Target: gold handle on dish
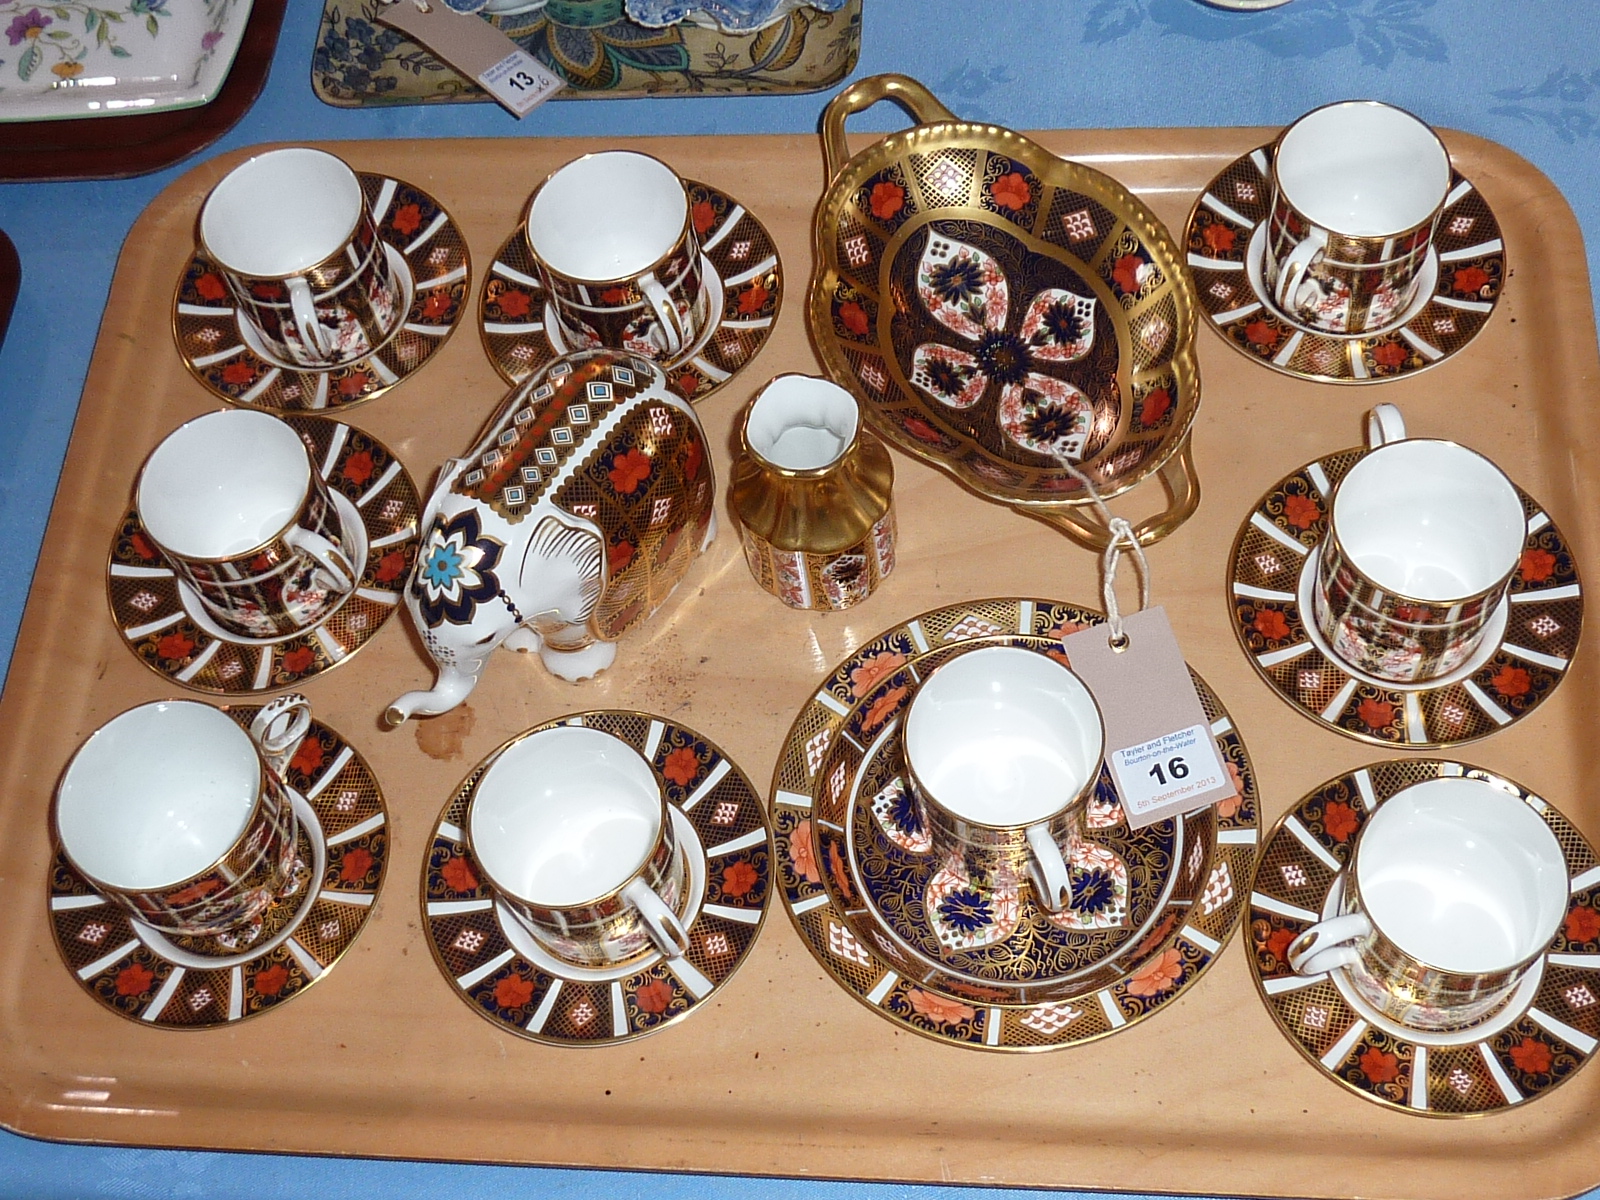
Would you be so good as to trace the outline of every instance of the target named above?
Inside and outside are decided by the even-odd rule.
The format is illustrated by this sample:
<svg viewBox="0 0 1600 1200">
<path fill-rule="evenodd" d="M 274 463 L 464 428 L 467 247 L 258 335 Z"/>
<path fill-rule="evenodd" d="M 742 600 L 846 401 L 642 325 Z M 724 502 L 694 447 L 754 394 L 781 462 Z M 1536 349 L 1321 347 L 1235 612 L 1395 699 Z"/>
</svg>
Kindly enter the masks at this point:
<svg viewBox="0 0 1600 1200">
<path fill-rule="evenodd" d="M 1200 483 L 1193 464 L 1190 435 L 1185 434 L 1177 450 L 1157 471 L 1168 497 L 1168 507 L 1161 512 L 1145 518 L 1134 525 L 1134 535 L 1141 546 L 1151 545 L 1175 531 L 1197 510 L 1200 500 Z M 1103 552 L 1110 543 L 1110 532 L 1097 521 L 1089 518 L 1087 505 L 1032 511 L 1041 520 L 1058 528 L 1079 545 L 1096 552 Z"/>
<path fill-rule="evenodd" d="M 848 87 L 829 102 L 822 119 L 822 137 L 826 182 L 830 185 L 850 158 L 845 131 L 845 121 L 848 116 L 864 111 L 882 100 L 892 100 L 913 117 L 918 124 L 958 119 L 924 85 L 907 75 L 890 73 L 865 78 Z"/>
</svg>

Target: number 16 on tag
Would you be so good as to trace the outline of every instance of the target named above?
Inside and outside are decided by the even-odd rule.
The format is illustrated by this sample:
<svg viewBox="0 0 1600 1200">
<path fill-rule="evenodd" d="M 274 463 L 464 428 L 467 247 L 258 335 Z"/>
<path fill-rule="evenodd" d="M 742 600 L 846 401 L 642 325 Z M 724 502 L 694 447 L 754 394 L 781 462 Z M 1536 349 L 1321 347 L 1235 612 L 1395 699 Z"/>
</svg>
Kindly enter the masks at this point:
<svg viewBox="0 0 1600 1200">
<path fill-rule="evenodd" d="M 1124 808 L 1132 822 L 1139 816 L 1161 809 L 1188 810 L 1222 786 L 1231 788 L 1231 782 L 1220 760 L 1209 727 L 1196 725 L 1112 753 L 1111 765 Z M 1190 798 L 1196 799 L 1194 804 L 1186 803 Z"/>
</svg>

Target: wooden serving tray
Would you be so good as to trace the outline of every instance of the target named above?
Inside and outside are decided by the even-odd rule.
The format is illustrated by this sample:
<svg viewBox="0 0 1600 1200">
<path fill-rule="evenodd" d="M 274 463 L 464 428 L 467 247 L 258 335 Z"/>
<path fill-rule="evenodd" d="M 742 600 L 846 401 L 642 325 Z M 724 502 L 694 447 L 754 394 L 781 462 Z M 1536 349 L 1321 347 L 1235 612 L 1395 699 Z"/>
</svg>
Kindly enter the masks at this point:
<svg viewBox="0 0 1600 1200">
<path fill-rule="evenodd" d="M 144 1028 L 101 1010 L 59 962 L 46 921 L 47 810 L 56 776 L 81 739 L 118 711 L 171 691 L 125 649 L 106 614 L 103 578 L 109 541 L 142 458 L 176 424 L 216 406 L 177 358 L 168 316 L 201 199 L 246 149 L 204 163 L 165 190 L 135 225 L 118 268 L 0 712 L 0 1122 L 38 1136 L 144 1144 L 839 1177 L 1342 1197 L 1565 1197 L 1600 1183 L 1592 1140 L 1600 1067 L 1527 1106 L 1466 1123 L 1387 1112 L 1320 1077 L 1274 1027 L 1236 943 L 1190 994 L 1151 1020 L 1098 1043 L 1039 1056 L 999 1056 L 941 1046 L 900 1032 L 843 993 L 810 957 L 783 913 L 774 913 L 744 969 L 693 1019 L 639 1043 L 583 1052 L 506 1037 L 466 1008 L 437 971 L 419 926 L 418 872 L 437 814 L 472 765 L 511 734 L 577 708 L 638 708 L 669 715 L 715 738 L 756 781 L 768 779 L 792 717 L 826 670 L 867 638 L 922 610 L 983 595 L 1042 595 L 1091 604 L 1098 595 L 1096 559 L 1038 523 L 965 493 L 935 470 L 897 456 L 901 565 L 869 602 L 841 615 L 789 611 L 750 581 L 730 522 L 663 613 L 624 640 L 614 669 L 576 687 L 547 676 L 532 656 L 497 655 L 466 710 L 383 733 L 376 720 L 388 699 L 432 677 L 413 635 L 397 620 L 346 666 L 306 686 L 319 717 L 348 737 L 378 772 L 391 812 L 393 866 L 369 926 L 340 965 L 291 1005 L 228 1029 L 186 1034 Z M 1495 205 L 1514 271 L 1498 313 L 1469 351 L 1415 377 L 1368 389 L 1299 383 L 1261 369 L 1201 329 L 1204 398 L 1193 437 L 1205 498 L 1196 517 L 1149 553 L 1156 587 L 1192 662 L 1226 702 L 1255 759 L 1268 822 L 1320 781 L 1383 755 L 1315 727 L 1272 696 L 1244 660 L 1230 628 L 1224 585 L 1230 543 L 1261 493 L 1291 468 L 1360 439 L 1360 414 L 1379 400 L 1400 404 L 1415 434 L 1454 436 L 1491 455 L 1547 508 L 1577 549 L 1587 579 L 1600 581 L 1600 432 L 1588 414 L 1600 372 L 1579 228 L 1553 184 L 1513 153 L 1485 141 L 1449 134 L 1460 167 Z M 816 370 L 803 322 L 812 210 L 823 181 L 815 138 L 786 136 L 623 140 L 731 193 L 765 221 L 780 245 L 790 289 L 774 338 L 747 375 L 702 405 L 724 482 L 734 413 L 777 372 Z M 511 139 L 336 144 L 358 170 L 381 170 L 425 187 L 449 206 L 471 243 L 475 288 L 534 184 L 595 141 Z M 1600 655 L 1588 644 L 1556 697 L 1532 719 L 1460 753 L 1548 796 L 1591 837 L 1600 835 L 1600 723 L 1592 704 Z M 418 377 L 346 417 L 395 448 L 423 485 L 438 462 L 465 446 L 504 390 L 470 328 L 461 330 Z M 1044 145 L 1112 172 L 1178 230 L 1199 189 L 1233 157 L 1269 138 L 1264 130 L 1046 132 Z M 1138 488 L 1116 506 L 1134 516 L 1159 505 Z"/>
</svg>

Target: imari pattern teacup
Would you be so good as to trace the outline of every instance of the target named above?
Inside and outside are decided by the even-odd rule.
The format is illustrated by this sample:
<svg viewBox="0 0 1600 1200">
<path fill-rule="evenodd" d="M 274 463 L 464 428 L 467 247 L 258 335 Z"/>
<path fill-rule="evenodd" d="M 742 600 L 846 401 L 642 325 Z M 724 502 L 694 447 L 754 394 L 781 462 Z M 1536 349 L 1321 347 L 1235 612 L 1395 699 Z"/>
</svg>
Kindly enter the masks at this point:
<svg viewBox="0 0 1600 1200">
<path fill-rule="evenodd" d="M 135 505 L 146 532 L 181 580 L 191 589 L 208 615 L 228 633 L 260 639 L 292 635 L 324 621 L 351 594 L 360 576 L 348 557 L 348 534 L 328 487 L 313 466 L 298 433 L 276 417 L 254 411 L 231 410 L 204 415 L 172 432 L 153 452 L 140 473 Z"/>
<path fill-rule="evenodd" d="M 1318 331 L 1355 334 L 1377 330 L 1396 322 L 1413 298 L 1450 185 L 1450 156 L 1432 129 L 1409 113 L 1381 103 L 1349 101 L 1315 109 L 1286 129 L 1274 147 L 1271 175 L 1273 194 L 1267 228 L 1264 273 L 1275 306 L 1289 319 Z"/>
<path fill-rule="evenodd" d="M 1342 478 L 1334 494 L 1327 533 L 1316 559 L 1312 607 L 1317 626 L 1336 654 L 1358 670 L 1381 679 L 1410 684 L 1446 676 L 1471 658 L 1504 600 L 1527 535 L 1522 501 L 1510 480 L 1486 457 L 1452 442 L 1407 438 L 1399 410 L 1384 404 L 1369 414 L 1368 453 Z"/>
</svg>

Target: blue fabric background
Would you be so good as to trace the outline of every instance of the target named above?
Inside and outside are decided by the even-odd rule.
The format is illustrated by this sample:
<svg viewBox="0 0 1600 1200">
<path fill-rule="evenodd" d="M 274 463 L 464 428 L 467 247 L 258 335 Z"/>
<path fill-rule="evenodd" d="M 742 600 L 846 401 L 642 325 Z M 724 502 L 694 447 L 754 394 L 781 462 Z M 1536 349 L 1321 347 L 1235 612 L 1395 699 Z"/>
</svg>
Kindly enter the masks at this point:
<svg viewBox="0 0 1600 1200">
<path fill-rule="evenodd" d="M 1463 129 L 1508 144 L 1550 176 L 1575 208 L 1588 240 L 1592 276 L 1600 230 L 1600 5 L 1590 0 L 1299 0 L 1267 13 L 1237 14 L 1182 0 L 866 0 L 864 52 L 856 76 L 894 69 L 917 76 L 959 115 L 1020 128 L 1283 124 L 1314 105 L 1349 97 L 1375 97 L 1405 106 L 1435 124 Z M 0 359 L 0 664 L 8 663 L 117 255 L 133 220 L 185 164 L 161 174 L 122 182 L 0 186 L 0 226 L 15 240 L 23 260 L 24 285 Z M 0 1197 L 298 1197 L 434 1196 L 443 1200 L 488 1195 L 593 1200 L 649 1195 L 653 1200 L 907 1200 L 1037 1196 L 1043 1193 L 785 1181 L 108 1149 L 48 1144 L 0 1133 Z M 211 152 L 266 140 L 779 132 L 813 130 L 825 96 L 550 103 L 519 123 L 491 105 L 352 111 L 322 106 L 308 87 L 320 0 L 292 0 L 267 88 L 249 116 Z M 859 119 L 864 128 L 890 128 L 897 120 L 886 107 Z"/>
</svg>

